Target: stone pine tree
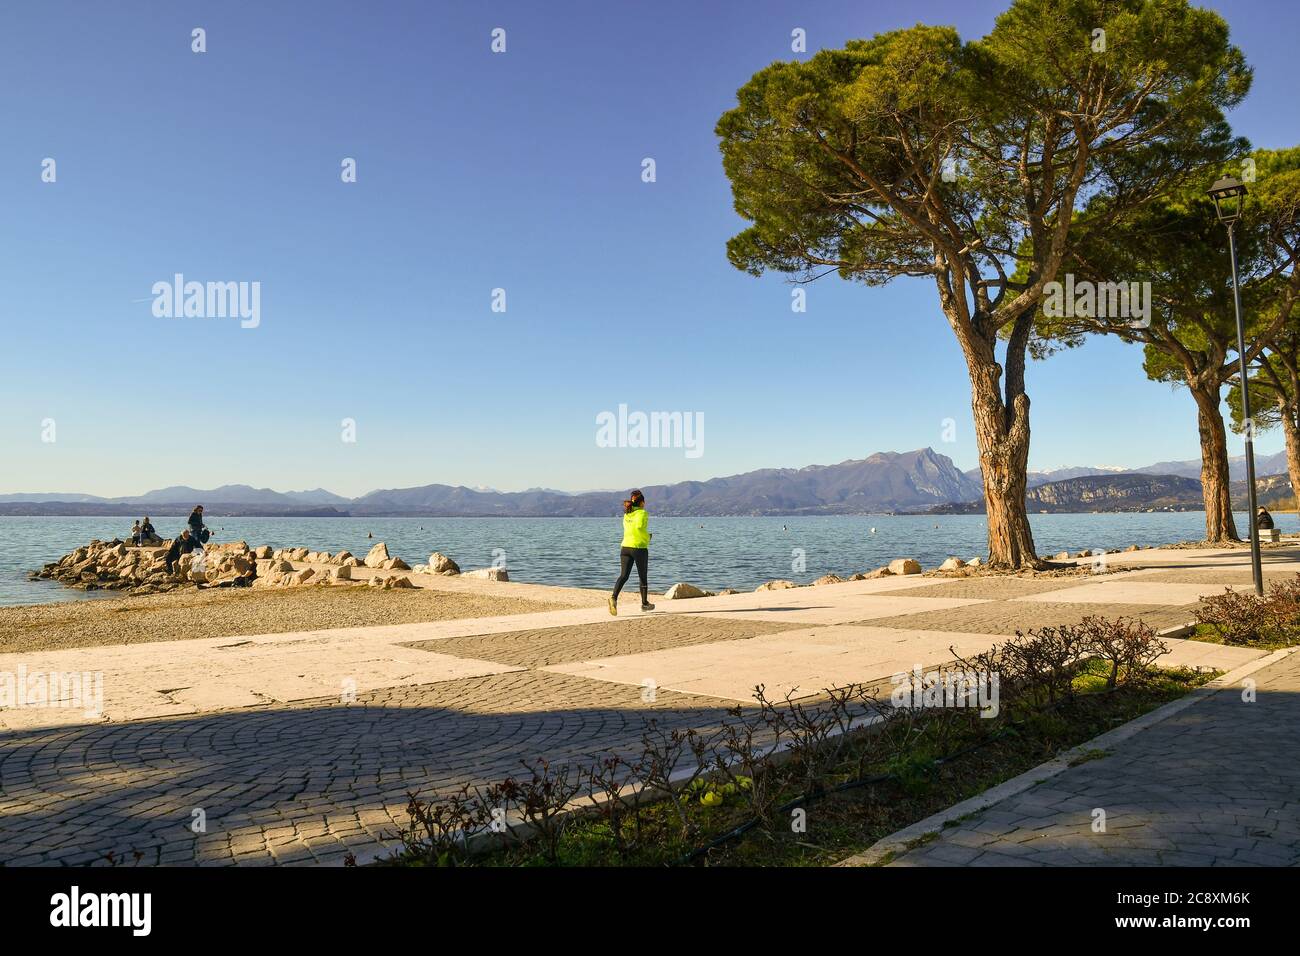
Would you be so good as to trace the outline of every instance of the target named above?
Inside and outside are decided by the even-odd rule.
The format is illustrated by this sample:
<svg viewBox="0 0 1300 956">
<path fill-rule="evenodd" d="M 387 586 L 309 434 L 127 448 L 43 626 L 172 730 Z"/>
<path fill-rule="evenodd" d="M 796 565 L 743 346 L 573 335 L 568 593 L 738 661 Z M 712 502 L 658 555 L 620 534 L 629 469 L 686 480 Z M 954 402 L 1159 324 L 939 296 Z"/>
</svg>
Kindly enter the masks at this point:
<svg viewBox="0 0 1300 956">
<path fill-rule="evenodd" d="M 911 276 L 931 282 L 967 365 L 984 488 L 990 563 L 1015 567 L 1038 564 L 1025 505 L 1030 426 L 1024 367 L 1043 285 L 1054 280 L 1076 237 L 1072 220 L 1091 195 L 1110 195 L 1108 219 L 1096 218 L 1089 228 L 1119 228 L 1126 216 L 1195 168 L 1227 156 L 1231 140 L 1221 113 L 1248 90 L 1250 74 L 1221 17 L 1178 0 L 1016 0 L 981 41 L 963 42 L 952 28 L 920 25 L 818 53 L 806 61 L 775 63 L 755 74 L 716 126 L 737 212 L 751 224 L 727 243 L 733 265 L 756 275 L 772 269 L 806 282 L 829 273 L 871 285 Z"/>
<path fill-rule="evenodd" d="M 1288 476 L 1294 498 L 1300 503 L 1300 330 L 1289 324 L 1274 337 L 1252 367 L 1250 381 L 1253 426 L 1256 434 L 1279 427 L 1284 437 Z M 1228 403 L 1232 412 L 1233 430 L 1241 433 L 1245 428 L 1239 382 L 1234 381 L 1228 395 Z"/>
<path fill-rule="evenodd" d="M 1128 296 L 1096 295 L 1073 304 L 1047 297 L 1036 331 L 1050 347 L 1079 344 L 1087 334 L 1110 334 L 1144 346 L 1144 369 L 1150 378 L 1186 388 L 1196 406 L 1207 542 L 1237 539 L 1230 491 L 1229 454 L 1222 404 L 1224 386 L 1238 371 L 1236 326 L 1226 234 L 1205 191 L 1222 171 L 1210 168 L 1169 195 L 1150 201 L 1129 218 L 1124 231 L 1081 230 L 1082 240 L 1074 244 L 1062 270 L 1074 288 L 1091 292 L 1109 285 Z M 1294 207 L 1288 211 L 1286 198 L 1295 188 L 1300 149 L 1281 152 L 1262 150 L 1245 157 L 1229 171 L 1248 180 L 1250 194 L 1236 231 L 1249 362 L 1254 362 L 1285 325 L 1300 291 L 1300 275 L 1295 271 Z M 1142 283 L 1149 284 L 1149 314 L 1139 316 L 1132 300 L 1143 296 Z M 1081 221 L 1105 211 L 1106 197 L 1101 196 L 1080 216 Z M 1275 371 L 1285 378 L 1285 368 L 1279 355 Z"/>
<path fill-rule="evenodd" d="M 1257 313 L 1253 324 L 1262 329 L 1261 338 L 1249 347 L 1253 428 L 1257 431 L 1278 427 L 1284 435 L 1288 475 L 1294 496 L 1300 501 L 1300 306 L 1300 269 L 1296 268 L 1300 258 L 1300 146 L 1285 150 L 1258 150 L 1252 157 L 1254 178 L 1238 230 L 1246 229 L 1256 237 L 1256 246 L 1266 260 L 1262 278 L 1246 288 L 1248 302 Z M 1239 381 L 1232 385 L 1228 398 L 1236 432 L 1245 429 Z"/>
<path fill-rule="evenodd" d="M 1237 537 L 1229 485 L 1229 453 L 1221 405 L 1223 386 L 1237 373 L 1236 332 L 1226 235 L 1203 188 L 1219 174 L 1214 170 L 1138 210 L 1123 233 L 1084 232 L 1085 240 L 1075 244 L 1063 270 L 1077 288 L 1150 283 L 1149 315 L 1101 308 L 1102 296 L 1063 315 L 1048 297 L 1036 333 L 1048 340 L 1047 348 L 1079 344 L 1087 333 L 1107 333 L 1144 346 L 1144 368 L 1150 378 L 1186 387 L 1196 406 L 1207 541 L 1223 541 Z M 1298 291 L 1293 240 L 1288 234 L 1286 194 L 1293 189 L 1299 150 L 1255 152 L 1230 171 L 1254 180 L 1245 215 L 1236 227 L 1248 342 L 1248 361 L 1255 361 L 1288 320 Z M 1091 206 L 1080 219 L 1097 214 Z M 1039 340 L 1030 348 L 1045 348 Z"/>
</svg>

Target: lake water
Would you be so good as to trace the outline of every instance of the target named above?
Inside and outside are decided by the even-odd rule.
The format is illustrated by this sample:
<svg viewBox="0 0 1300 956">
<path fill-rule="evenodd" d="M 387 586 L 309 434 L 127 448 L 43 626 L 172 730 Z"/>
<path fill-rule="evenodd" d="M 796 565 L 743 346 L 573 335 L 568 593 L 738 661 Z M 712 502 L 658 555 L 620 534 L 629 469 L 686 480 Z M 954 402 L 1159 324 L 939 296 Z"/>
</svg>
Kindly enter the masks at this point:
<svg viewBox="0 0 1300 956">
<path fill-rule="evenodd" d="M 913 557 L 929 569 L 951 554 L 966 559 L 985 553 L 986 535 L 984 516 L 895 516 L 656 518 L 651 512 L 651 590 L 661 590 L 680 580 L 714 591 L 726 587 L 746 590 L 775 577 L 807 582 L 831 571 L 842 576 L 873 569 L 899 557 Z M 298 546 L 335 552 L 345 548 L 361 558 L 378 540 L 410 564 L 424 563 L 432 550 L 448 554 L 465 570 L 492 565 L 496 552 L 502 552 L 512 581 L 609 588 L 617 574 L 620 518 L 210 518 L 215 541 L 244 539 L 251 545 Z M 105 540 L 128 535 L 132 520 L 113 517 L 0 517 L 0 606 L 111 596 L 114 592 L 81 592 L 50 582 L 27 581 L 25 575 L 96 537 Z M 1034 515 L 1031 519 L 1038 553 L 1163 544 L 1203 538 L 1204 513 Z M 159 533 L 168 538 L 183 527 L 184 517 L 155 520 Z M 1295 516 L 1279 515 L 1279 525 L 1289 532 Z M 1237 516 L 1238 528 L 1247 528 L 1243 514 Z"/>
</svg>

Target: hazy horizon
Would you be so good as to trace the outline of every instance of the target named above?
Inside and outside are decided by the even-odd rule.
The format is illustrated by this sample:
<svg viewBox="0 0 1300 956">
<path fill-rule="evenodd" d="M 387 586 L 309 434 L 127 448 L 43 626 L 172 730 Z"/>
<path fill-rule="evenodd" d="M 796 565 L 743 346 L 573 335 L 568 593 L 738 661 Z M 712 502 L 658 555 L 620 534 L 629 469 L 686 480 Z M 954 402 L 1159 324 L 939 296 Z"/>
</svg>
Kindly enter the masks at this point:
<svg viewBox="0 0 1300 956">
<path fill-rule="evenodd" d="M 224 487 L 243 487 L 280 494 L 302 494 L 321 492 L 353 500 L 378 491 L 389 491 L 437 485 L 466 488 L 473 491 L 507 494 L 530 492 L 548 492 L 574 496 L 588 494 L 610 494 L 642 485 L 670 485 L 689 480 L 708 480 L 733 477 L 750 472 L 735 472 L 726 474 L 711 475 L 701 479 L 683 479 L 649 482 L 628 482 L 623 486 L 600 488 L 567 489 L 530 484 L 514 487 L 472 485 L 452 480 L 435 479 L 411 485 L 376 485 L 356 494 L 349 495 L 321 485 L 280 488 L 250 480 L 229 481 L 202 485 L 189 480 L 156 485 L 123 494 L 107 495 L 84 489 L 63 488 L 57 491 L 26 489 L 0 491 L 0 498 L 27 495 L 49 498 L 53 495 L 85 495 L 103 499 L 136 498 L 171 488 L 191 488 L 197 491 L 209 491 Z M 1192 454 L 1185 457 L 1150 461 L 1131 466 L 1096 465 L 1081 463 L 1041 468 L 1032 466 L 1028 469 L 1030 474 L 1054 472 L 1078 468 L 1096 469 L 1100 471 L 1132 471 L 1139 468 L 1148 468 L 1163 462 L 1186 463 L 1199 459 L 1199 455 Z M 842 459 L 836 462 L 813 462 L 800 465 L 776 465 L 750 470 L 800 470 L 805 468 L 830 467 L 855 461 L 864 461 L 879 454 L 908 454 L 928 449 L 938 455 L 952 458 L 931 445 L 917 448 L 898 450 L 879 450 L 857 458 Z M 1281 450 L 1266 453 L 1256 448 L 1256 460 L 1279 454 Z M 974 469 L 962 467 L 954 461 L 954 466 L 964 473 L 969 473 Z M 1243 455 L 1229 455 L 1232 461 L 1240 460 Z"/>
</svg>

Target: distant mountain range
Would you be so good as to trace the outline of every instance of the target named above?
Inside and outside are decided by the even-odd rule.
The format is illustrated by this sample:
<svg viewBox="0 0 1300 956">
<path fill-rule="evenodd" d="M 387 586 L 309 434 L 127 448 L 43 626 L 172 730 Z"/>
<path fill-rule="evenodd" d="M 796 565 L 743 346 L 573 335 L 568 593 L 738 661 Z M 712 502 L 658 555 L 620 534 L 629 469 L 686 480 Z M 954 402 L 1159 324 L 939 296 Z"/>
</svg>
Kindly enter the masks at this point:
<svg viewBox="0 0 1300 956">
<path fill-rule="evenodd" d="M 970 513 L 983 509 L 979 469 L 962 473 L 947 456 L 925 447 L 911 452 L 879 452 L 864 459 L 793 469 L 763 469 L 734 476 L 643 487 L 653 513 L 666 516 L 763 515 L 821 515 L 937 511 Z M 323 489 L 283 492 L 240 484 L 204 489 L 176 485 L 135 496 L 108 498 L 78 493 L 0 494 L 0 515 L 184 515 L 198 502 L 212 516 L 493 516 L 536 517 L 603 516 L 617 512 L 625 491 L 568 492 L 539 488 L 518 492 L 435 484 L 411 488 L 377 490 L 351 500 Z M 1129 469 L 1074 467 L 1032 473 L 1027 501 L 1031 511 L 1098 511 L 1196 508 L 1200 506 L 1199 460 L 1189 460 Z M 1257 475 L 1285 472 L 1285 454 L 1258 458 Z M 1270 486 L 1277 495 L 1291 493 L 1283 474 Z M 1232 478 L 1244 477 L 1244 462 L 1234 460 Z"/>
<path fill-rule="evenodd" d="M 1028 487 L 1082 477 L 1131 474 L 1168 475 L 1200 480 L 1201 460 L 1196 458 L 1181 461 L 1165 461 L 1131 469 L 1113 467 L 1081 466 L 1066 467 L 1045 471 L 1031 471 L 1028 476 Z M 1285 450 L 1275 454 L 1256 457 L 1256 476 L 1286 473 L 1287 469 Z M 1229 474 L 1231 480 L 1246 480 L 1245 456 L 1229 457 Z M 977 483 L 981 482 L 980 468 L 968 470 L 965 475 Z"/>
</svg>

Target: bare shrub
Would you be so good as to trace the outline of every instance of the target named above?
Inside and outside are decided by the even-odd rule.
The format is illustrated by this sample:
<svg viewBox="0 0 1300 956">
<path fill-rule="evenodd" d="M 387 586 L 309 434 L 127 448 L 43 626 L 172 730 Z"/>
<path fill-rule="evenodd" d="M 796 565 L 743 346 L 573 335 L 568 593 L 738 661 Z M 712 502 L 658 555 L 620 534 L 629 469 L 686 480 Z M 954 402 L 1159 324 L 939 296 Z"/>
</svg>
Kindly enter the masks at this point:
<svg viewBox="0 0 1300 956">
<path fill-rule="evenodd" d="M 596 809 L 606 822 L 616 851 L 622 857 L 626 857 L 643 843 L 643 825 L 641 807 L 645 791 L 643 767 L 637 762 L 630 762 L 617 754 L 606 754 L 586 769 L 587 792 Z M 632 840 L 628 839 L 626 832 L 629 821 L 632 827 Z"/>
<path fill-rule="evenodd" d="M 1267 599 L 1258 597 L 1254 594 L 1227 589 L 1221 594 L 1204 596 L 1200 600 L 1195 616 L 1196 621 L 1213 629 L 1226 645 L 1251 645 L 1268 640 L 1272 622 Z"/>
<path fill-rule="evenodd" d="M 1026 634 L 1019 631 L 1002 646 L 1002 659 L 1029 687 L 1045 691 L 1050 704 L 1074 697 L 1073 681 L 1083 663 L 1090 654 L 1085 636 L 1075 626 L 1043 626 Z"/>
<path fill-rule="evenodd" d="M 1271 641 L 1292 645 L 1300 642 L 1300 573 L 1293 580 L 1285 582 L 1274 582 L 1270 587 L 1265 603 L 1265 614 L 1267 619 L 1266 634 Z"/>
<path fill-rule="evenodd" d="M 450 795 L 434 800 L 422 801 L 413 793 L 408 793 L 408 825 L 397 834 L 406 854 L 439 866 L 453 866 L 464 857 L 468 837 L 485 826 L 488 820 L 484 806 L 467 784 Z"/>
<path fill-rule="evenodd" d="M 1090 616 L 1084 618 L 1077 627 L 1090 654 L 1110 665 L 1106 688 L 1113 689 L 1121 682 L 1138 682 L 1146 680 L 1152 675 L 1154 662 L 1161 656 L 1169 653 L 1169 646 L 1157 638 L 1153 629 L 1139 619 L 1118 618 L 1114 620 Z"/>
<path fill-rule="evenodd" d="M 664 793 L 676 812 L 684 839 L 693 836 L 696 827 L 686 815 L 683 797 L 691 791 L 696 780 L 706 773 L 711 761 L 713 738 L 706 738 L 694 729 L 677 729 L 665 730 L 652 718 L 642 732 L 642 754 L 639 761 L 646 786 Z"/>
<path fill-rule="evenodd" d="M 729 709 L 727 714 L 733 719 L 722 722 L 718 743 L 713 752 L 713 767 L 722 778 L 735 785 L 737 793 L 745 800 L 754 816 L 767 825 L 772 825 L 786 779 L 786 771 L 769 760 L 768 753 L 780 745 L 784 732 L 783 725 L 765 696 L 764 685 L 755 687 L 755 697 L 759 704 L 758 709 L 748 712 L 740 706 Z"/>
<path fill-rule="evenodd" d="M 567 764 L 553 766 L 543 758 L 530 763 L 524 763 L 528 776 L 517 779 L 514 800 L 516 807 L 523 817 L 533 828 L 545 849 L 549 862 L 557 862 L 559 841 L 565 828 L 573 818 L 570 803 L 583 787 L 583 774 L 580 769 Z"/>
</svg>

